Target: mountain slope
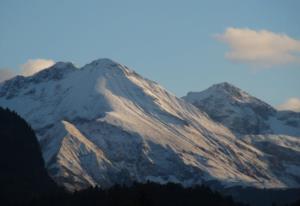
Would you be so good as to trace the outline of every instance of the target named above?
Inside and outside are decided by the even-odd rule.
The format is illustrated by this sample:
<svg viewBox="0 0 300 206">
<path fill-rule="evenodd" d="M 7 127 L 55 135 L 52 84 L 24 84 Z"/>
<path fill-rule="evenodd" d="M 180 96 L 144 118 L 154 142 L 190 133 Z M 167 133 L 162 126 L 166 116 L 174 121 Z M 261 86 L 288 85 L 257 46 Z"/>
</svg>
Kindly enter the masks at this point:
<svg viewBox="0 0 300 206">
<path fill-rule="evenodd" d="M 207 112 L 212 119 L 223 124 L 232 130 L 238 138 L 263 152 L 268 165 L 275 175 L 281 179 L 284 184 L 291 185 L 295 184 L 299 182 L 300 166 L 300 152 L 299 148 L 300 142 L 300 113 L 288 111 L 278 111 L 262 101 L 252 96 L 238 88 L 228 83 L 222 83 L 214 85 L 207 89 L 201 92 L 189 92 L 183 99 L 193 104 L 202 111 Z"/>
<path fill-rule="evenodd" d="M 225 127 L 213 121 L 204 113 L 192 105 L 170 93 L 156 83 L 140 76 L 126 67 L 108 59 L 99 59 L 79 69 L 68 63 L 58 63 L 53 66 L 30 77 L 17 77 L 0 84 L 0 105 L 8 107 L 20 113 L 32 126 L 36 132 L 43 150 L 44 159 L 51 174 L 58 183 L 63 185 L 71 190 L 84 188 L 93 185 L 98 185 L 105 188 L 117 183 L 126 183 L 134 181 L 177 182 L 187 185 L 197 184 L 206 181 L 216 181 L 228 186 L 239 184 L 260 187 L 290 187 L 298 185 L 300 181 L 283 182 L 283 171 L 279 170 L 276 174 L 270 169 L 264 153 L 250 144 L 235 137 L 233 133 Z"/>
</svg>

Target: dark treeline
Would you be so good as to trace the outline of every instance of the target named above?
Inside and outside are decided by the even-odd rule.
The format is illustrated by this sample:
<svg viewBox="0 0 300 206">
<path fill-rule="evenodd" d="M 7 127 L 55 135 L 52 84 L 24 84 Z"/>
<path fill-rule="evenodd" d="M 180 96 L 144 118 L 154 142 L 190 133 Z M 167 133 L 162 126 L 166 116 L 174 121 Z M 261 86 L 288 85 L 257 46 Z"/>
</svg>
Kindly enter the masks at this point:
<svg viewBox="0 0 300 206">
<path fill-rule="evenodd" d="M 299 196 L 299 200 L 290 205 L 291 206 L 300 206 L 300 198 Z"/>
<path fill-rule="evenodd" d="M 257 206 L 267 206 L 276 203 L 276 205 L 283 205 L 290 204 L 300 199 L 300 188 L 278 189 L 261 189 L 249 187 L 233 187 L 229 188 L 219 190 L 223 194 L 227 194 L 232 195 L 234 200 L 244 202 L 250 205 Z"/>
<path fill-rule="evenodd" d="M 45 194 L 57 190 L 57 187 L 52 179 L 48 175 L 44 162 L 38 141 L 33 130 L 27 123 L 27 122 L 14 112 L 7 109 L 0 108 L 0 187 L 0 196 L 3 206 L 5 203 L 12 202 L 25 201 L 30 199 L 35 196 Z"/>
<path fill-rule="evenodd" d="M 55 195 L 45 196 L 35 199 L 28 203 L 22 205 L 39 206 L 41 205 L 46 206 L 54 205 L 63 206 L 69 205 L 76 206 L 82 205 L 89 206 L 95 205 L 112 206 L 189 206 L 226 206 L 245 205 L 243 204 L 239 204 L 234 202 L 231 197 L 223 197 L 219 192 L 215 192 L 204 186 L 199 186 L 192 188 L 184 188 L 177 184 L 170 184 L 162 185 L 148 182 L 144 184 L 136 183 L 130 186 L 116 186 L 106 190 L 102 190 L 98 188 L 92 188 L 73 193 L 58 193 Z"/>
</svg>

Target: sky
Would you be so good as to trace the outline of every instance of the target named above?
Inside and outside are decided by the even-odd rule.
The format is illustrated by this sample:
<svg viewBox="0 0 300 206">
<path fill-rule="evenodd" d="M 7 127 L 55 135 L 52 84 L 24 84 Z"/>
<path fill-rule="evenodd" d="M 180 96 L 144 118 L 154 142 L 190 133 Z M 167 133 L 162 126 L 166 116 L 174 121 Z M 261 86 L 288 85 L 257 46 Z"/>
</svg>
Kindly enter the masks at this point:
<svg viewBox="0 0 300 206">
<path fill-rule="evenodd" d="M 179 97 L 183 96 L 190 91 L 201 91 L 214 84 L 226 81 L 244 90 L 268 103 L 281 109 L 300 110 L 300 0 L 231 0 L 223 1 L 215 0 L 203 1 L 197 0 L 193 1 L 159 0 L 146 1 L 140 0 L 100 0 L 96 1 L 90 0 L 0 0 L 0 81 L 18 74 L 28 76 L 58 61 L 67 61 L 82 66 L 98 58 L 109 58 L 127 66 L 149 79 L 154 80 Z"/>
</svg>

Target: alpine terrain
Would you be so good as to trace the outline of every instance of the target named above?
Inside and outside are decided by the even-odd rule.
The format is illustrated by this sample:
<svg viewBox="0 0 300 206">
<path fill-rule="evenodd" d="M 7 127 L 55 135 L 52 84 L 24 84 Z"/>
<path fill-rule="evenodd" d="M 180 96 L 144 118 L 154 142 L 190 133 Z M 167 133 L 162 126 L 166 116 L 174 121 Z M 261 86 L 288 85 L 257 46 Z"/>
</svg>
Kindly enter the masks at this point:
<svg viewBox="0 0 300 206">
<path fill-rule="evenodd" d="M 183 99 L 191 103 L 202 111 L 206 112 L 211 118 L 217 122 L 221 123 L 233 131 L 236 137 L 262 151 L 269 164 L 270 169 L 278 176 L 281 176 L 288 185 L 294 181 L 299 182 L 300 168 L 300 113 L 289 111 L 279 111 L 266 103 L 252 96 L 246 92 L 226 82 L 224 83 L 216 84 L 201 92 L 189 92 Z"/>
<path fill-rule="evenodd" d="M 0 106 L 14 110 L 29 122 L 35 131 L 40 143 L 48 171 L 57 183 L 71 190 L 77 190 L 96 185 L 106 188 L 118 183 L 125 184 L 133 181 L 144 182 L 148 180 L 160 183 L 171 182 L 180 183 L 186 186 L 203 183 L 217 183 L 226 187 L 238 185 L 266 188 L 300 187 L 300 144 L 299 113 L 279 112 L 267 104 L 228 84 L 216 85 L 202 93 L 191 93 L 182 99 L 175 96 L 156 83 L 142 77 L 125 66 L 108 59 L 98 59 L 78 69 L 71 63 L 60 62 L 47 69 L 28 77 L 18 76 L 0 84 Z"/>
</svg>

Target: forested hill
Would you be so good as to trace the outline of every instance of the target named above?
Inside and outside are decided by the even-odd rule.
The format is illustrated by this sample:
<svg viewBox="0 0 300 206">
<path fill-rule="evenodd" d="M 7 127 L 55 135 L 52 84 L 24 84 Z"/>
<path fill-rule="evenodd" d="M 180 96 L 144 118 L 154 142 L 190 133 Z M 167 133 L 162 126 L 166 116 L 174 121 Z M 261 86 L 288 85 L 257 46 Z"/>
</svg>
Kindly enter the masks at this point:
<svg viewBox="0 0 300 206">
<path fill-rule="evenodd" d="M 7 109 L 0 108 L 0 161 L 1 165 L 0 174 L 0 195 L 2 203 L 7 202 L 13 202 L 24 201 L 33 197 L 53 191 L 56 187 L 53 181 L 48 175 L 37 139 L 34 132 L 28 124 L 17 114 Z"/>
</svg>

